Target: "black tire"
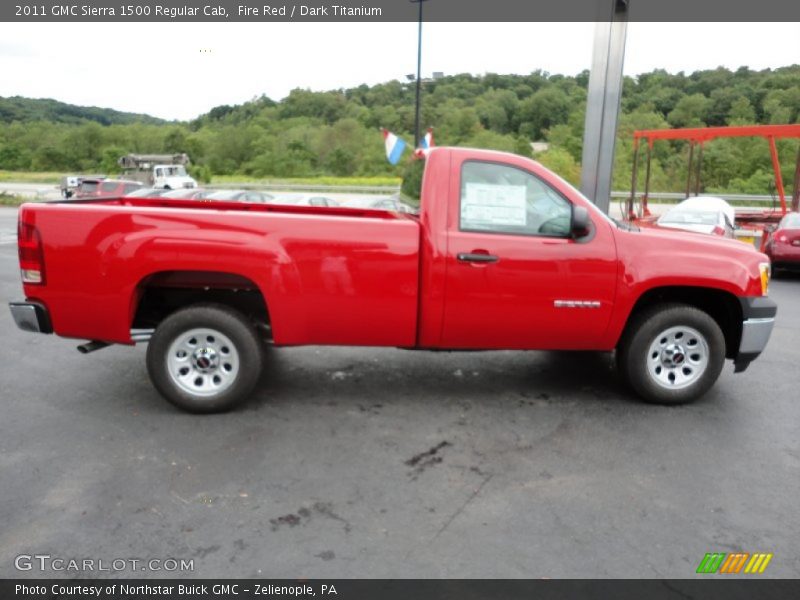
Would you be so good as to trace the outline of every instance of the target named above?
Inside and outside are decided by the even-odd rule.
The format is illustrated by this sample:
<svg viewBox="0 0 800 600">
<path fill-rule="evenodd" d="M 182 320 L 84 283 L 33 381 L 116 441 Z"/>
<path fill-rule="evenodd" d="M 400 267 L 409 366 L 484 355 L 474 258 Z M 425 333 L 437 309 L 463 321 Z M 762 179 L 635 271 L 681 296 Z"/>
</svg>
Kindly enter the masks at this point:
<svg viewBox="0 0 800 600">
<path fill-rule="evenodd" d="M 179 408 L 196 413 L 212 413 L 230 410 L 249 396 L 259 380 L 263 367 L 263 346 L 253 325 L 237 311 L 223 305 L 203 304 L 179 310 L 162 321 L 156 329 L 149 343 L 146 360 L 148 372 L 153 384 L 162 396 Z"/>
<path fill-rule="evenodd" d="M 724 335 L 716 321 L 708 314 L 694 307 L 682 304 L 662 304 L 645 309 L 632 317 L 617 348 L 617 362 L 620 375 L 643 400 L 654 404 L 676 405 L 691 402 L 706 393 L 718 378 L 724 365 L 726 347 Z"/>
</svg>

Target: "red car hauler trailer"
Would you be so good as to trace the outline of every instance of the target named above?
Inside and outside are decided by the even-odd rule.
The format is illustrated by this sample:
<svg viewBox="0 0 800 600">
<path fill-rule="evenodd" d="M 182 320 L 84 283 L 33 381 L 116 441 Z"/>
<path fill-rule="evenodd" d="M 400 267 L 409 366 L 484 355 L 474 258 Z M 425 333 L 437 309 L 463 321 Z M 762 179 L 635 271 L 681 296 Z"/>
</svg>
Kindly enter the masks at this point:
<svg viewBox="0 0 800 600">
<path fill-rule="evenodd" d="M 786 196 L 775 139 L 800 138 L 800 123 L 790 125 L 764 125 L 653 130 L 638 130 L 634 132 L 634 151 L 631 190 L 623 216 L 630 221 L 651 222 L 655 220 L 648 208 L 652 148 L 656 140 L 685 140 L 690 142 L 686 185 L 685 192 L 687 199 L 693 192 L 696 197 L 700 189 L 704 144 L 720 138 L 749 137 L 761 137 L 767 140 L 775 176 L 775 186 L 779 202 L 779 208 L 760 211 L 736 211 L 736 225 L 742 228 L 761 232 L 780 221 L 787 212 Z M 646 144 L 646 172 L 644 190 L 641 198 L 637 199 L 638 165 L 642 140 Z M 800 208 L 800 150 L 799 148 L 794 177 L 791 211 L 797 212 Z M 762 252 L 766 243 L 766 236 L 762 235 L 761 246 Z"/>
</svg>

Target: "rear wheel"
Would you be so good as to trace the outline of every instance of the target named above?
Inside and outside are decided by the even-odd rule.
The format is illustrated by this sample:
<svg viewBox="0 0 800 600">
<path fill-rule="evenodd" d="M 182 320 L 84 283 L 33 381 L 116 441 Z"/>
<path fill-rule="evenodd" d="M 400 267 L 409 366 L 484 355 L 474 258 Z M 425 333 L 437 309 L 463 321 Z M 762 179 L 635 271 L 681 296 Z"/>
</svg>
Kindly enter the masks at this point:
<svg viewBox="0 0 800 600">
<path fill-rule="evenodd" d="M 242 401 L 252 392 L 260 376 L 263 364 L 263 349 L 254 327 L 237 311 L 221 305 L 198 305 L 177 311 L 162 321 L 151 338 L 147 352 L 147 367 L 151 380 L 156 388 L 168 401 L 187 411 L 205 413 L 229 410 Z"/>
<path fill-rule="evenodd" d="M 619 344 L 617 357 L 620 373 L 638 395 L 648 402 L 664 404 L 680 404 L 692 401 L 706 392 L 717 380 L 724 364 L 726 349 L 724 336 L 718 324 L 710 315 L 694 307 L 680 304 L 668 304 L 649 308 L 634 316 Z"/>
</svg>

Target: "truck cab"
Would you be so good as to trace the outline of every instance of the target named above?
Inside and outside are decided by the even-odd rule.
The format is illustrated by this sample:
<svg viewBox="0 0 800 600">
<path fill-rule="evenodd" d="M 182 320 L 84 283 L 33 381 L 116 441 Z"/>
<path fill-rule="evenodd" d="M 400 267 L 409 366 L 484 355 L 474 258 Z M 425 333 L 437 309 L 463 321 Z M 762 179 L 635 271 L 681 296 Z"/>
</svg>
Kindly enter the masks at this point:
<svg viewBox="0 0 800 600">
<path fill-rule="evenodd" d="M 152 187 L 168 189 L 176 189 L 193 188 L 197 187 L 197 182 L 187 173 L 186 169 L 183 165 L 165 164 L 153 166 L 152 181 Z"/>
</svg>

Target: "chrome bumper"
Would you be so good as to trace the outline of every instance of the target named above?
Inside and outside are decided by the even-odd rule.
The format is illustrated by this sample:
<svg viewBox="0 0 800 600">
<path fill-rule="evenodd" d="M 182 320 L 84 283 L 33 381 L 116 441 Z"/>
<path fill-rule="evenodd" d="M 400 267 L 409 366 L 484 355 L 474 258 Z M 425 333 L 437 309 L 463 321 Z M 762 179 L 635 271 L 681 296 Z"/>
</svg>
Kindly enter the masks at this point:
<svg viewBox="0 0 800 600">
<path fill-rule="evenodd" d="M 735 372 L 743 372 L 753 360 L 757 358 L 767 345 L 772 332 L 777 311 L 777 306 L 774 301 L 766 297 L 759 297 L 755 298 L 741 298 L 744 320 L 738 353 L 734 360 Z"/>
<path fill-rule="evenodd" d="M 46 308 L 41 304 L 34 302 L 11 302 L 9 306 L 12 316 L 19 329 L 30 332 L 39 333 L 52 333 L 53 331 L 48 312 Z"/>
<path fill-rule="evenodd" d="M 739 354 L 759 354 L 763 351 L 767 344 L 774 326 L 774 318 L 756 318 L 743 321 L 742 335 L 739 350 Z"/>
</svg>

